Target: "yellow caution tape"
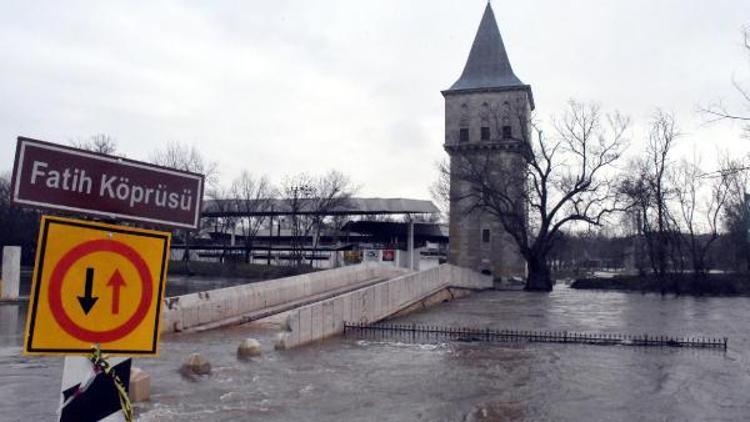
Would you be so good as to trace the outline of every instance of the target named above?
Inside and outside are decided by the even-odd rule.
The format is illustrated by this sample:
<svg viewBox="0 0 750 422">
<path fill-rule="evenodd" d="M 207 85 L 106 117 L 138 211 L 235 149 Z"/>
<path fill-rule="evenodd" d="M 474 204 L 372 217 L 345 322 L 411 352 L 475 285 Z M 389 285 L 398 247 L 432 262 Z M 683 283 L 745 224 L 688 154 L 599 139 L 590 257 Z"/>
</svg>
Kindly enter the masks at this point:
<svg viewBox="0 0 750 422">
<path fill-rule="evenodd" d="M 107 356 L 102 355 L 102 353 L 99 344 L 97 344 L 92 347 L 92 354 L 88 357 L 94 366 L 95 371 L 100 371 L 112 377 L 116 388 L 118 392 L 119 399 L 123 414 L 126 422 L 133 422 L 134 420 L 132 405 L 124 385 L 115 372 L 106 360 Z"/>
</svg>

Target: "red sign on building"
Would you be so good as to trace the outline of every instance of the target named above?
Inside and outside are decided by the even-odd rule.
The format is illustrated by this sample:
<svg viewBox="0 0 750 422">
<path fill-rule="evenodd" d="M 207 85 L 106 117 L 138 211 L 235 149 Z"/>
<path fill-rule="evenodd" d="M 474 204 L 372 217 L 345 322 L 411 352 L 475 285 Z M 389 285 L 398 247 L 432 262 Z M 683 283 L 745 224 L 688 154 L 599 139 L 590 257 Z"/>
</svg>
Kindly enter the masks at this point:
<svg viewBox="0 0 750 422">
<path fill-rule="evenodd" d="M 192 229 L 197 229 L 201 212 L 204 180 L 203 175 L 171 169 L 147 163 L 87 151 L 23 137 L 18 137 L 12 181 L 12 202 L 18 205 L 57 210 Z"/>
</svg>

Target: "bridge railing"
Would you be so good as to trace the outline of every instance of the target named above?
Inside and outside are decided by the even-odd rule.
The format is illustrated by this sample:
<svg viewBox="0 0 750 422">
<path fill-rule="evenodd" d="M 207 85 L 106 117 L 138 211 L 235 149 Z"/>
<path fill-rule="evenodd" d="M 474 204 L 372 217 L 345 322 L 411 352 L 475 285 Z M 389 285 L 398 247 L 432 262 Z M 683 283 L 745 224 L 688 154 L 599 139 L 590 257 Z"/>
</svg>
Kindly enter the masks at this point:
<svg viewBox="0 0 750 422">
<path fill-rule="evenodd" d="M 470 342 L 522 342 L 588 344 L 599 345 L 680 347 L 721 349 L 727 350 L 728 337 L 691 337 L 655 336 L 646 334 L 636 335 L 605 333 L 585 333 L 562 331 L 537 331 L 483 328 L 432 326 L 413 324 L 397 324 L 383 323 L 373 324 L 353 322 L 345 322 L 344 327 L 344 335 L 368 339 L 422 342 L 457 341 Z"/>
</svg>

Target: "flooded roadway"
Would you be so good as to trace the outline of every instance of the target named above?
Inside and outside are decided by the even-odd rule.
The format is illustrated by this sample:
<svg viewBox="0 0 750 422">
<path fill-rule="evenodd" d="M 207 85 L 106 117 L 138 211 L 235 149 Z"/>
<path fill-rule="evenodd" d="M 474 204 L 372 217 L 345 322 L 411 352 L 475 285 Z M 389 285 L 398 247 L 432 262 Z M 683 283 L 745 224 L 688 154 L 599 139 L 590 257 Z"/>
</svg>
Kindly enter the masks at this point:
<svg viewBox="0 0 750 422">
<path fill-rule="evenodd" d="M 135 405 L 139 421 L 476 421 L 487 420 L 622 421 L 747 420 L 750 416 L 750 298 L 679 298 L 616 292 L 576 291 L 559 285 L 553 293 L 489 292 L 470 296 L 395 321 L 439 325 L 640 334 L 730 337 L 728 351 L 661 348 L 612 347 L 583 345 L 451 343 L 424 345 L 340 338 L 290 351 L 274 351 L 271 344 L 277 329 L 271 326 L 244 326 L 198 334 L 164 336 L 161 358 L 136 360 L 152 377 L 152 401 Z M 0 421 L 54 420 L 63 359 L 20 357 L 24 311 L 20 305 L 0 305 Z M 183 358 L 198 350 L 213 363 L 213 374 L 193 381 L 177 373 Z M 238 343 L 248 335 L 260 339 L 266 350 L 264 356 L 243 363 L 234 356 Z"/>
</svg>

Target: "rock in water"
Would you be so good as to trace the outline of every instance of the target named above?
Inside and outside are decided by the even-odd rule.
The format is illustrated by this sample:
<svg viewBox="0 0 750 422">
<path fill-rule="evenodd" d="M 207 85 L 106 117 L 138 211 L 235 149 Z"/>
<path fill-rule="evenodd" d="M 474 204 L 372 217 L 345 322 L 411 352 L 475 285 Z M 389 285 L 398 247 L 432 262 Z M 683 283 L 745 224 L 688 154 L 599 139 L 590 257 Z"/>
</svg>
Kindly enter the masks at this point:
<svg viewBox="0 0 750 422">
<path fill-rule="evenodd" d="M 253 338 L 247 338 L 238 346 L 237 353 L 238 358 L 247 358 L 259 356 L 262 354 L 262 348 L 260 342 Z"/>
<path fill-rule="evenodd" d="M 205 375 L 210 374 L 211 370 L 211 365 L 201 354 L 197 353 L 193 353 L 185 360 L 182 366 L 183 372 L 190 373 L 198 375 Z"/>
</svg>

